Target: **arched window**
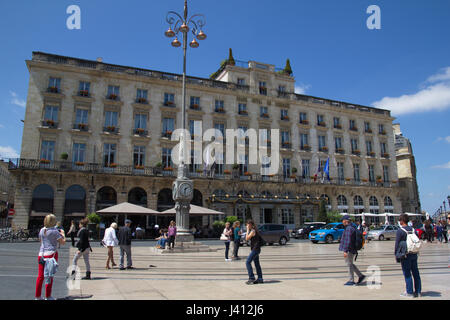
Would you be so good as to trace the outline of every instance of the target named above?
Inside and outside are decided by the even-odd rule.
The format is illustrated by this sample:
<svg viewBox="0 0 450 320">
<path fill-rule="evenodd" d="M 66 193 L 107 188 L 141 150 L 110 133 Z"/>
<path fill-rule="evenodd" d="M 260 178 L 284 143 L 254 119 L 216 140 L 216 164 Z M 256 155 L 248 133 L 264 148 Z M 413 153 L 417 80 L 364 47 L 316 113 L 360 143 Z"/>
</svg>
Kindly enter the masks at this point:
<svg viewBox="0 0 450 320">
<path fill-rule="evenodd" d="M 161 212 L 172 208 L 176 205 L 172 197 L 172 190 L 167 188 L 168 189 L 162 189 L 158 194 L 157 211 Z"/>
<path fill-rule="evenodd" d="M 102 187 L 97 193 L 97 204 L 96 202 L 97 211 L 103 209 L 113 206 L 117 204 L 117 195 L 115 190 L 111 187 L 107 186 L 108 187 Z"/>
<path fill-rule="evenodd" d="M 348 205 L 346 197 L 342 195 L 339 195 L 337 199 L 338 205 L 339 206 L 346 206 Z"/>
<path fill-rule="evenodd" d="M 191 204 L 199 206 L 203 206 L 203 198 L 202 194 L 199 190 L 195 189 L 194 190 L 193 199 L 191 200 Z"/>
<path fill-rule="evenodd" d="M 147 207 L 147 194 L 145 190 L 139 187 L 131 189 L 128 195 L 128 201 L 129 203 L 145 207 Z"/>
<path fill-rule="evenodd" d="M 375 206 L 379 206 L 379 204 L 377 198 L 375 196 L 371 196 L 369 200 L 370 206 L 377 207 Z"/>
<path fill-rule="evenodd" d="M 65 195 L 64 214 L 79 213 L 86 213 L 86 193 L 84 188 L 78 185 L 73 185 L 67 189 Z"/>
<path fill-rule="evenodd" d="M 384 199 L 384 206 L 387 207 L 392 207 L 393 205 L 392 199 L 388 196 L 387 195 Z"/>
<path fill-rule="evenodd" d="M 354 198 L 354 206 L 364 206 L 363 200 L 361 196 L 357 195 Z"/>
<path fill-rule="evenodd" d="M 330 200 L 330 199 L 327 194 L 323 194 L 320 196 L 320 200 L 324 200 L 326 203 L 326 205 L 331 205 Z"/>
<path fill-rule="evenodd" d="M 32 197 L 32 211 L 38 212 L 53 213 L 53 208 L 54 192 L 51 186 L 47 184 L 41 184 L 34 189 Z"/>
</svg>

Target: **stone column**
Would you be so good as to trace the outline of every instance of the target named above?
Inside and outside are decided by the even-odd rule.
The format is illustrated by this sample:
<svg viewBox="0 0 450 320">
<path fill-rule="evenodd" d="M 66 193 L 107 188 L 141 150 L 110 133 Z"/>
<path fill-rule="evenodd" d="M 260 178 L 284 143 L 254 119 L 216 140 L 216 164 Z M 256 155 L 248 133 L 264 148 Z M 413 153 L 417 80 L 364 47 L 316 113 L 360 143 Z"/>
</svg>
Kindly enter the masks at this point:
<svg viewBox="0 0 450 320">
<path fill-rule="evenodd" d="M 15 190 L 15 198 L 14 202 L 15 214 L 12 220 L 13 224 L 18 227 L 28 228 L 29 219 L 29 215 L 31 211 L 32 197 L 32 190 L 18 186 L 17 186 Z"/>
<path fill-rule="evenodd" d="M 61 222 L 62 223 L 64 216 L 64 210 L 65 194 L 63 189 L 57 188 L 57 189 L 54 195 L 53 211 L 56 217 L 57 221 Z"/>
</svg>

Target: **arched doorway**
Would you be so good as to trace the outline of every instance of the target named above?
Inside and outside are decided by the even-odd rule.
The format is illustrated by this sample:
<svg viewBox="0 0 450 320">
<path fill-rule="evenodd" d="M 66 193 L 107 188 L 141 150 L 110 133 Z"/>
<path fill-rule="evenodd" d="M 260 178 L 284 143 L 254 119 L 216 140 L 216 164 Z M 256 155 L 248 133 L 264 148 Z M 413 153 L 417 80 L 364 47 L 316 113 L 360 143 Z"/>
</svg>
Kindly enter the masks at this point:
<svg viewBox="0 0 450 320">
<path fill-rule="evenodd" d="M 47 214 L 53 213 L 54 199 L 54 190 L 50 185 L 46 184 L 41 184 L 36 187 L 33 192 L 32 198 L 31 211 L 31 215 L 29 221 L 29 229 L 39 228 L 43 226 L 43 217 Z"/>
<path fill-rule="evenodd" d="M 194 205 L 199 206 L 203 206 L 203 196 L 201 192 L 199 190 L 195 189 L 194 190 L 193 199 L 191 200 L 191 204 Z M 194 226 L 198 227 L 202 227 L 203 225 L 203 216 L 191 216 L 190 215 L 189 220 L 190 227 Z"/>
<path fill-rule="evenodd" d="M 128 202 L 135 205 L 141 206 L 147 208 L 147 192 L 143 189 L 138 187 L 131 189 L 128 195 Z M 133 228 L 136 228 L 138 226 L 144 229 L 147 229 L 148 223 L 147 216 L 128 216 L 127 218 L 131 220 L 133 223 Z"/>
<path fill-rule="evenodd" d="M 79 185 L 73 185 L 67 189 L 65 195 L 64 210 L 64 214 L 63 227 L 67 232 L 70 227 L 71 221 L 74 220 L 76 225 L 78 225 L 77 221 L 82 217 L 86 216 L 86 193 L 84 188 Z"/>
<path fill-rule="evenodd" d="M 116 192 L 112 187 L 106 186 L 107 187 L 102 187 L 97 193 L 96 207 L 96 211 L 97 211 L 113 206 L 117 204 L 117 196 Z"/>
<path fill-rule="evenodd" d="M 157 209 L 157 211 L 161 212 L 172 208 L 175 207 L 175 203 L 172 197 L 172 190 L 167 188 L 166 189 L 162 189 L 158 194 Z M 175 220 L 175 215 L 171 216 L 164 216 L 158 217 L 155 223 L 159 225 L 160 228 L 168 228 L 169 224 L 171 220 Z"/>
</svg>

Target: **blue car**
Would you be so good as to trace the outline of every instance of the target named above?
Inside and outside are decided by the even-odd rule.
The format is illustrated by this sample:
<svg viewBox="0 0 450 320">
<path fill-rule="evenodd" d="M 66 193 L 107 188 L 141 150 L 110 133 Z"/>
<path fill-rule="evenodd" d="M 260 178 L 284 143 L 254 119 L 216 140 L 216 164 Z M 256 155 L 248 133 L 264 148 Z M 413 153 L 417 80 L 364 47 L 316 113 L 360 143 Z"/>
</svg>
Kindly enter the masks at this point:
<svg viewBox="0 0 450 320">
<path fill-rule="evenodd" d="M 343 224 L 341 223 L 331 223 L 320 229 L 316 230 L 315 230 L 309 233 L 309 241 L 310 239 L 313 243 L 317 243 L 320 241 L 327 243 L 331 243 L 334 241 L 340 241 L 341 238 L 345 228 Z"/>
</svg>

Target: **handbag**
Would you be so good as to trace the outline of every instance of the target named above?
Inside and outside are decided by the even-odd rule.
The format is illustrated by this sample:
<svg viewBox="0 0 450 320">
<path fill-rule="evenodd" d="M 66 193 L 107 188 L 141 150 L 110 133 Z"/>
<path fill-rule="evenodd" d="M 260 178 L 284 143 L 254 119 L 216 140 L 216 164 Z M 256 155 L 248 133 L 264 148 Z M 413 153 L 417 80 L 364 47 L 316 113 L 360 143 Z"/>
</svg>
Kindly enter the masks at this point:
<svg viewBox="0 0 450 320">
<path fill-rule="evenodd" d="M 228 241 L 229 240 L 227 236 L 226 235 L 222 233 L 221 238 L 220 236 L 220 240 L 224 241 Z"/>
</svg>

